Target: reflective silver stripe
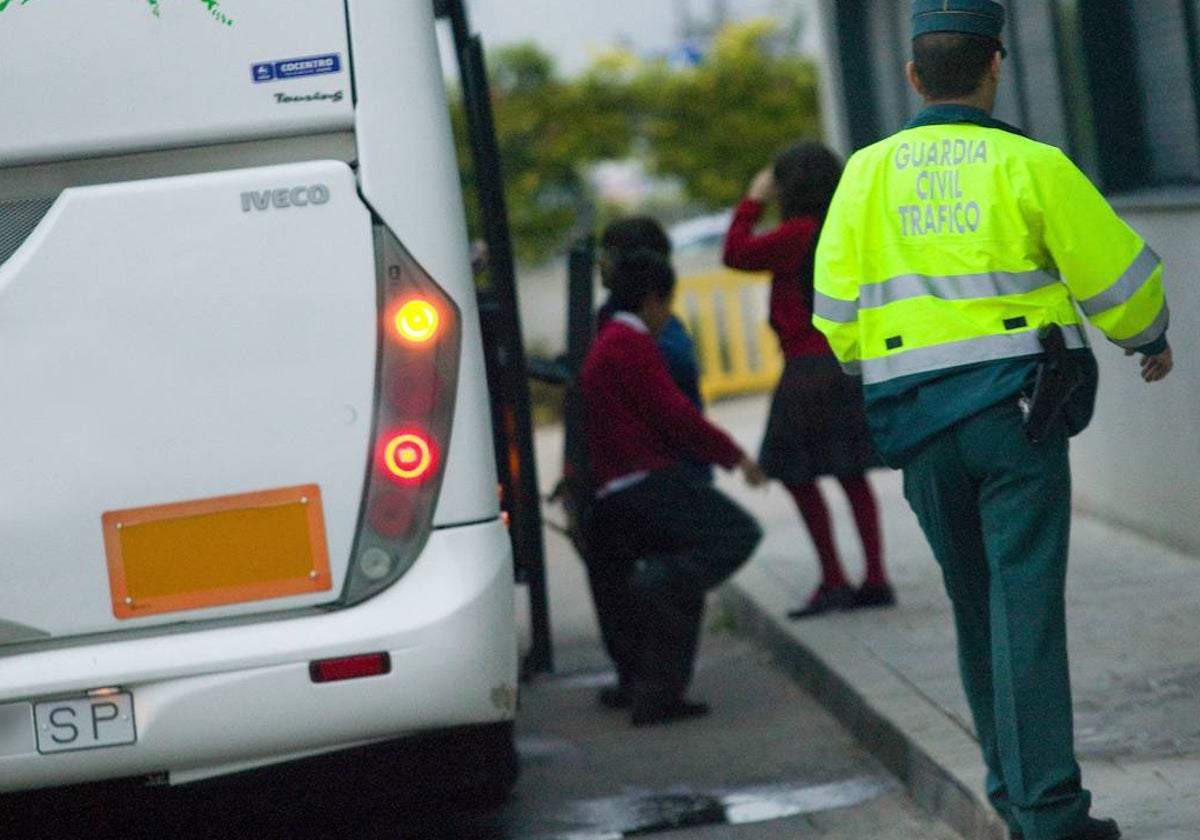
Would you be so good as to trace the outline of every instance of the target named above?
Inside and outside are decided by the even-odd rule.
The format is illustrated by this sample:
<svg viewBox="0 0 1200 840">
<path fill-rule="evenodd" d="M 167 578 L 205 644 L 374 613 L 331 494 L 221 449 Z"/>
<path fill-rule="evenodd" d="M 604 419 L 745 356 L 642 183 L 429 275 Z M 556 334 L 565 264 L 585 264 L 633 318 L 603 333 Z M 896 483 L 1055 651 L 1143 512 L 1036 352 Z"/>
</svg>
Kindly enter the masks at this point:
<svg viewBox="0 0 1200 840">
<path fill-rule="evenodd" d="M 860 287 L 861 308 L 878 308 L 902 300 L 925 296 L 930 296 L 943 300 L 967 300 L 1028 293 L 1061 281 L 1056 275 L 1043 270 L 1025 272 L 997 272 L 938 277 L 914 274 L 899 275 L 878 283 L 865 284 Z"/>
<path fill-rule="evenodd" d="M 853 323 L 857 320 L 858 306 L 857 302 L 852 300 L 848 301 L 834 298 L 817 291 L 814 294 L 814 315 L 829 321 L 839 323 Z"/>
<path fill-rule="evenodd" d="M 1117 345 L 1124 348 L 1135 349 L 1151 342 L 1161 337 L 1167 329 L 1169 322 L 1169 311 L 1165 301 L 1162 308 L 1151 325 L 1136 335 L 1124 339 L 1112 341 Z"/>
<path fill-rule="evenodd" d="M 858 377 L 862 375 L 862 365 L 861 361 L 855 360 L 856 361 L 840 362 L 840 366 L 844 373 L 850 376 Z"/>
<path fill-rule="evenodd" d="M 1147 244 L 1131 264 L 1113 284 L 1099 294 L 1080 301 L 1080 307 L 1087 316 L 1092 317 L 1130 300 L 1136 293 L 1152 276 L 1160 264 L 1160 258 Z"/>
<path fill-rule="evenodd" d="M 969 364 L 1001 360 L 1041 354 L 1042 349 L 1035 329 L 1021 332 L 991 335 L 960 341 L 906 350 L 882 357 L 864 360 L 862 364 L 864 383 L 875 384 L 910 375 L 946 369 Z M 1086 346 L 1086 336 L 1081 325 L 1063 325 L 1063 333 L 1067 347 L 1072 349 Z"/>
</svg>

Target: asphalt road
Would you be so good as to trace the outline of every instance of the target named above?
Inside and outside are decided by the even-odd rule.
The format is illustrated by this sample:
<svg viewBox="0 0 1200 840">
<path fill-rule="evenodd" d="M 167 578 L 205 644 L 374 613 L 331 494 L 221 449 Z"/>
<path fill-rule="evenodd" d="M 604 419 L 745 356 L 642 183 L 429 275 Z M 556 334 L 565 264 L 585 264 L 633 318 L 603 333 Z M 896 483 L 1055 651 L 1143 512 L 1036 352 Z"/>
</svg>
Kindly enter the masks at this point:
<svg viewBox="0 0 1200 840">
<path fill-rule="evenodd" d="M 815 838 L 910 840 L 952 840 L 959 836 L 918 809 L 893 777 L 759 649 L 738 634 L 727 618 L 711 607 L 691 695 L 712 705 L 709 716 L 658 727 L 633 729 L 623 713 L 604 709 L 595 702 L 596 690 L 611 677 L 595 642 L 582 635 L 556 647 L 556 674 L 537 678 L 525 688 L 518 724 L 518 741 L 523 758 L 522 775 L 507 805 L 490 815 L 510 832 L 493 836 L 523 840 L 614 840 L 625 837 L 660 836 L 665 840 Z"/>
</svg>

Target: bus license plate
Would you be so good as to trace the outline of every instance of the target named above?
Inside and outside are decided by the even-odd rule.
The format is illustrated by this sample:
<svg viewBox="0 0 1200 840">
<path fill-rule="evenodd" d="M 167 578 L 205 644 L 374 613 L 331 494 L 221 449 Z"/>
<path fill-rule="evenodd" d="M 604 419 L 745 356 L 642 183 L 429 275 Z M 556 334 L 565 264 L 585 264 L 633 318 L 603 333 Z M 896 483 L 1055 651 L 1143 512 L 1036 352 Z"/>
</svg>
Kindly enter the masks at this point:
<svg viewBox="0 0 1200 840">
<path fill-rule="evenodd" d="M 34 707 L 37 745 L 38 751 L 43 754 L 114 746 L 136 743 L 136 733 L 132 696 L 128 691 L 80 698 L 72 698 L 36 703 Z"/>
</svg>

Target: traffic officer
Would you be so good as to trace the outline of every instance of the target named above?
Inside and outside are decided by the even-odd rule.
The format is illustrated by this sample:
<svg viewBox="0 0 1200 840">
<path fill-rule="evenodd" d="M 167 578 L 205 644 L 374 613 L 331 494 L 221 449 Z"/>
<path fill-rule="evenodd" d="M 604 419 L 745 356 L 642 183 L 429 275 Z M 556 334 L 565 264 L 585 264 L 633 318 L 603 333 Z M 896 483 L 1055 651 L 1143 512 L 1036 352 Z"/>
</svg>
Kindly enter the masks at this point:
<svg viewBox="0 0 1200 840">
<path fill-rule="evenodd" d="M 904 470 L 904 490 L 940 564 L 956 622 L 961 676 L 986 764 L 988 796 L 1016 839 L 1028 840 L 1115 840 L 1121 834 L 1114 820 L 1093 818 L 1074 752 L 1064 601 L 1071 504 L 1067 438 L 1088 424 L 1094 399 L 1096 366 L 1076 307 L 1115 344 L 1141 356 L 1141 376 L 1149 383 L 1167 376 L 1172 366 L 1160 260 L 1064 154 L 991 117 L 1002 67 L 1004 7 L 990 0 L 915 0 L 912 7 L 913 53 L 906 76 L 926 105 L 899 133 L 857 152 L 848 162 L 825 223 L 816 256 L 814 321 L 846 368 L 861 372 L 871 432 L 884 459 Z M 1058 328 L 1066 345 L 1066 360 L 1047 360 L 1041 338 Z M 1053 422 L 1034 434 L 1025 420 L 1048 413 Z"/>
</svg>

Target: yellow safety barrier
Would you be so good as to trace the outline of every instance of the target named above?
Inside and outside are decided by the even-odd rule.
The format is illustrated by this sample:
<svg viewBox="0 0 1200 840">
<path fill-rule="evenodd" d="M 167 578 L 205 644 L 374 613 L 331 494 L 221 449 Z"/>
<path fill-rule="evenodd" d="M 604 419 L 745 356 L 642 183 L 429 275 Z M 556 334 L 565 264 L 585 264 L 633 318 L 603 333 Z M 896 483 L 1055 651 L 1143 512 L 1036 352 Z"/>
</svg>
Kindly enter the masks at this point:
<svg viewBox="0 0 1200 840">
<path fill-rule="evenodd" d="M 769 275 L 718 269 L 681 277 L 677 284 L 675 311 L 687 327 L 695 343 L 700 370 L 700 388 L 705 401 L 733 395 L 771 390 L 777 382 L 783 367 L 783 358 L 776 338 L 768 323 Z"/>
</svg>

